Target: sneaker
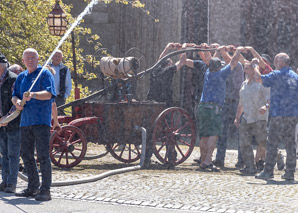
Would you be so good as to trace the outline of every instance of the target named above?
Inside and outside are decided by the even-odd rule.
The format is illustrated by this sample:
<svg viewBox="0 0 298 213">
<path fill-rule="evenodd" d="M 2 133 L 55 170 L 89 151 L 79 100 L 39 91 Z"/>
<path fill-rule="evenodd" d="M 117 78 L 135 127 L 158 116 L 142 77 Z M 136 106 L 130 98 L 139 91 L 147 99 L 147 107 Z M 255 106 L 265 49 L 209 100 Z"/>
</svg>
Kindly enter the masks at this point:
<svg viewBox="0 0 298 213">
<path fill-rule="evenodd" d="M 211 162 L 215 165 L 215 166 L 220 168 L 224 168 L 224 162 L 219 160 L 215 160 Z"/>
<path fill-rule="evenodd" d="M 282 179 L 289 180 L 294 180 L 294 173 L 292 173 L 286 172 L 285 174 L 281 176 Z"/>
<path fill-rule="evenodd" d="M 0 185 L 0 191 L 4 191 L 7 186 L 7 184 L 2 182 Z"/>
<path fill-rule="evenodd" d="M 280 152 L 278 153 L 276 159 L 277 157 L 276 162 L 277 160 L 277 166 L 278 170 L 283 170 L 285 166 L 284 160 L 284 156 L 280 153 L 282 152 Z"/>
<path fill-rule="evenodd" d="M 244 166 L 244 162 L 240 162 L 238 161 L 235 165 L 236 168 L 238 169 L 242 169 Z"/>
<path fill-rule="evenodd" d="M 256 179 L 263 179 L 264 180 L 273 179 L 274 177 L 273 173 L 270 174 L 265 172 L 264 173 L 264 169 L 263 171 L 255 176 Z"/>
<path fill-rule="evenodd" d="M 36 195 L 37 193 L 38 195 L 39 189 L 27 189 L 29 188 L 25 189 L 22 191 L 18 193 L 15 193 L 15 196 L 20 197 L 35 197 Z"/>
<path fill-rule="evenodd" d="M 248 167 L 246 166 L 245 168 L 241 169 L 240 170 L 241 173 L 248 175 L 253 175 L 257 173 L 257 172 L 256 168 L 252 167 Z"/>
<path fill-rule="evenodd" d="M 256 165 L 257 171 L 261 172 L 264 168 L 264 166 L 265 162 L 262 160 L 258 160 L 260 161 L 256 162 Z"/>
<path fill-rule="evenodd" d="M 4 191 L 4 192 L 9 193 L 15 193 L 16 191 L 16 185 L 12 184 L 7 184 L 7 186 Z"/>
<path fill-rule="evenodd" d="M 51 200 L 51 194 L 49 190 L 42 190 L 35 196 L 35 200 L 38 201 L 47 201 Z"/>
</svg>

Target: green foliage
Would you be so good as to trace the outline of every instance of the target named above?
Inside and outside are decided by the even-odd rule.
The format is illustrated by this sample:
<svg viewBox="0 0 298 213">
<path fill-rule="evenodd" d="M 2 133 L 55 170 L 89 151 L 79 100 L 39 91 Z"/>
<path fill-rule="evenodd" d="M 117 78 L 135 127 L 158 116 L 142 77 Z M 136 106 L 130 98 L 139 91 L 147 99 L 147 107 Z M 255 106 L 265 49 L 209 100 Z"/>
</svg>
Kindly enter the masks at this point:
<svg viewBox="0 0 298 213">
<path fill-rule="evenodd" d="M 45 63 L 48 58 L 58 44 L 61 37 L 50 35 L 47 23 L 47 19 L 48 15 L 52 10 L 56 0 L 6 0 L 0 2 L 1 19 L 0 20 L 0 50 L 8 59 L 11 64 L 17 63 L 25 68 L 22 62 L 22 55 L 24 50 L 29 47 L 35 48 L 39 52 L 40 60 L 40 64 Z M 90 29 L 77 26 L 75 29 L 75 39 L 77 67 L 77 74 L 82 75 L 83 73 L 85 60 L 83 54 L 82 56 L 83 49 L 79 48 L 80 40 L 82 37 L 90 35 L 90 43 L 97 48 L 101 45 L 97 41 L 99 37 L 98 35 L 91 35 L 91 31 Z M 64 54 L 64 61 L 73 73 L 73 58 L 71 36 L 68 37 L 60 48 Z M 67 14 L 69 23 L 72 23 L 76 20 L 69 14 L 72 5 L 65 5 L 60 1 L 60 5 Z M 89 94 L 87 87 L 82 94 L 81 97 Z M 93 76 L 88 73 L 88 77 Z"/>
<path fill-rule="evenodd" d="M 26 68 L 22 62 L 22 55 L 24 50 L 30 47 L 34 48 L 38 51 L 40 58 L 40 64 L 44 64 L 58 44 L 61 37 L 50 35 L 47 20 L 48 15 L 52 10 L 55 4 L 55 0 L 6 0 L 4 1 L 0 1 L 0 38 L 0 50 L 8 59 L 8 61 L 12 64 L 16 63 Z M 87 71 L 86 65 L 91 63 L 91 56 L 82 56 L 83 50 L 80 46 L 80 41 L 82 38 L 87 39 L 90 46 L 97 50 L 102 47 L 98 41 L 100 37 L 96 34 L 92 34 L 91 29 L 82 27 L 79 25 L 74 30 L 75 38 L 76 64 L 77 64 L 76 68 L 78 75 L 87 79 L 91 79 L 96 77 L 96 75 Z M 64 64 L 69 67 L 72 73 L 74 72 L 71 36 L 69 36 L 64 42 L 60 48 L 64 55 Z M 144 10 L 144 5 L 138 1 L 115 0 L 116 3 L 129 4 L 133 7 L 139 8 L 150 15 L 149 11 Z M 71 16 L 70 12 L 73 5 L 67 5 L 60 1 L 61 6 L 67 15 L 67 19 L 70 24 L 74 22 L 75 18 Z M 81 88 L 81 98 L 82 98 L 90 94 L 87 88 L 83 88 L 79 83 L 78 87 Z M 72 94 L 68 101 L 74 100 L 74 95 Z M 80 0 L 88 3 L 92 0 Z M 112 2 L 111 1 L 104 1 L 107 3 Z"/>
</svg>

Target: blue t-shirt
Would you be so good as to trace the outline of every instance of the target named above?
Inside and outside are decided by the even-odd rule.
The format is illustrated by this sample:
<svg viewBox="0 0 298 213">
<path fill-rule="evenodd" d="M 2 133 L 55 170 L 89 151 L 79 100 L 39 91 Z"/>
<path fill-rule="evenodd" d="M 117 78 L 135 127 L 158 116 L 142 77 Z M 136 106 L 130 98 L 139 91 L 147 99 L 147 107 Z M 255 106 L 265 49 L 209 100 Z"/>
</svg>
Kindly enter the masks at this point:
<svg viewBox="0 0 298 213">
<path fill-rule="evenodd" d="M 263 83 L 264 87 L 271 87 L 270 96 L 270 115 L 273 117 L 298 117 L 298 75 L 289 67 L 285 67 L 280 70 L 275 70 L 268 74 L 261 76 Z"/>
<path fill-rule="evenodd" d="M 21 119 L 20 126 L 45 125 L 51 126 L 51 119 L 52 101 L 51 99 L 47 100 L 38 100 L 32 98 L 28 103 L 27 101 L 21 114 Z M 15 87 L 12 96 L 15 96 L 22 100 L 23 96 L 23 93 L 28 91 L 42 68 L 39 64 L 38 67 L 33 73 L 29 74 L 28 69 L 18 75 L 15 83 Z M 53 76 L 49 70 L 44 69 L 31 91 L 34 92 L 46 90 L 52 94 L 52 99 L 56 97 L 56 95 Z"/>
<path fill-rule="evenodd" d="M 204 77 L 204 82 L 203 91 L 201 97 L 200 102 L 213 102 L 218 104 L 223 107 L 224 103 L 226 90 L 226 81 L 228 77 L 231 73 L 231 69 L 230 65 L 227 65 L 219 71 L 215 72 L 210 72 L 208 67 Z"/>
</svg>

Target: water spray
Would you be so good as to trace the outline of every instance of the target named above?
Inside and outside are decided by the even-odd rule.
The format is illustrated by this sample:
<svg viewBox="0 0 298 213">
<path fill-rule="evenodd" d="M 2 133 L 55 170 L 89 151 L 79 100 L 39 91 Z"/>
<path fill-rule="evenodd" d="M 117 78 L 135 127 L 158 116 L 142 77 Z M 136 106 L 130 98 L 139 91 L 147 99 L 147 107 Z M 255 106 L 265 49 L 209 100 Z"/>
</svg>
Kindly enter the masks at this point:
<svg viewBox="0 0 298 213">
<path fill-rule="evenodd" d="M 58 44 L 46 62 L 43 66 L 41 70 L 34 81 L 29 89 L 26 93 L 27 94 L 24 94 L 28 96 L 32 89 L 42 73 L 46 66 L 47 66 L 54 55 L 63 43 L 65 40 L 73 30 L 81 21 L 85 15 L 90 14 L 93 7 L 95 5 L 98 3 L 98 0 L 92 0 L 88 5 L 71 26 L 66 32 L 59 42 Z M 7 116 L 0 120 L 0 124 L 6 124 L 15 119 L 19 115 L 21 111 L 19 110 L 15 110 L 13 113 Z M 23 106 L 27 103 L 26 102 L 23 98 L 21 105 L 22 106 Z"/>
</svg>

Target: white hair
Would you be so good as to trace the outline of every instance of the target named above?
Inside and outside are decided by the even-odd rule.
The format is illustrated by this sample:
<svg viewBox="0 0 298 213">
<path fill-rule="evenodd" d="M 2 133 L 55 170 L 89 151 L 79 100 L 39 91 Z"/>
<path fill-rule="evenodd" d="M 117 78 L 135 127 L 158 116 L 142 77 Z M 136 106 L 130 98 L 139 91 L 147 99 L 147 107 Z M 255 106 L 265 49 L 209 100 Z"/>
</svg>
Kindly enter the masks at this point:
<svg viewBox="0 0 298 213">
<path fill-rule="evenodd" d="M 62 56 L 63 58 L 63 52 L 59 49 L 54 53 L 60 53 Z"/>
<path fill-rule="evenodd" d="M 38 50 L 36 50 L 33 48 L 28 48 L 23 52 L 23 56 L 22 57 L 24 58 L 25 53 L 30 52 L 31 53 L 35 53 L 37 56 L 38 58 L 39 55 L 37 51 Z"/>
</svg>

